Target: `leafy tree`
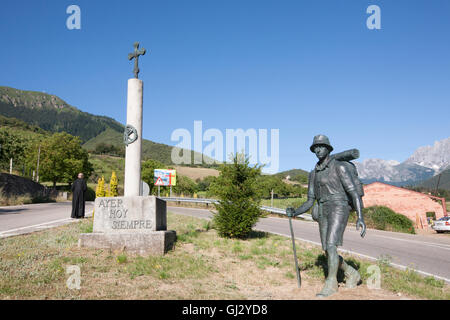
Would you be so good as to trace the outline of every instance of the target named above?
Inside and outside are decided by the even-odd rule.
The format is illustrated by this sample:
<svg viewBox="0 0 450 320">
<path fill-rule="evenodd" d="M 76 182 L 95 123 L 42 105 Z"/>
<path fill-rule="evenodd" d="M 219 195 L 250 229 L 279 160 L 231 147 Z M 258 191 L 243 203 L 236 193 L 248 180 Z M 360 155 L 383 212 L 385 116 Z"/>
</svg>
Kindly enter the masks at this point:
<svg viewBox="0 0 450 320">
<path fill-rule="evenodd" d="M 155 188 L 154 183 L 154 170 L 157 169 L 165 169 L 166 167 L 164 164 L 156 160 L 149 159 L 142 164 L 141 169 L 141 174 L 142 180 L 148 184 L 150 189 L 150 194 L 154 194 L 155 191 L 156 193 L 157 188 Z"/>
<path fill-rule="evenodd" d="M 289 196 L 290 191 L 289 190 L 288 185 L 282 181 L 279 177 L 271 175 L 263 175 L 258 178 L 258 182 L 262 196 L 266 198 L 271 196 L 271 192 L 273 188 L 275 194 L 285 197 L 285 196 Z"/>
<path fill-rule="evenodd" d="M 212 182 L 214 182 L 216 178 L 215 176 L 207 176 L 202 180 L 199 178 L 196 180 L 197 184 L 198 191 L 208 191 Z"/>
<path fill-rule="evenodd" d="M 141 174 L 142 180 L 148 184 L 150 188 L 150 194 L 157 194 L 157 188 L 154 184 L 154 169 L 171 169 L 165 165 L 157 160 L 149 159 L 142 164 L 141 169 Z M 195 182 L 191 179 L 185 176 L 177 175 L 177 181 L 176 186 L 173 187 L 173 192 L 180 194 L 194 194 L 197 190 L 197 186 Z M 167 192 L 169 189 L 169 187 L 160 187 L 162 192 Z"/>
<path fill-rule="evenodd" d="M 307 194 L 307 188 L 305 188 L 300 185 L 296 184 L 296 185 L 285 183 L 282 178 L 276 175 L 263 175 L 258 178 L 258 182 L 260 190 L 264 198 L 270 198 L 272 189 L 277 196 L 288 197 L 299 197 L 303 194 Z"/>
<path fill-rule="evenodd" d="M 244 154 L 238 153 L 233 158 L 231 164 L 222 164 L 219 169 L 220 173 L 219 177 L 210 185 L 210 191 L 219 198 L 219 203 L 215 205 L 218 212 L 214 215 L 213 222 L 217 229 L 220 236 L 224 237 L 245 238 L 250 234 L 253 226 L 261 215 L 260 209 L 261 195 L 257 181 L 258 178 L 261 174 L 261 167 L 256 165 L 252 167 L 249 164 L 249 158 Z"/>
<path fill-rule="evenodd" d="M 188 177 L 179 175 L 177 178 L 176 186 L 173 187 L 173 191 L 177 194 L 192 195 L 196 192 L 197 192 L 197 185 L 193 180 Z"/>
<path fill-rule="evenodd" d="M 88 152 L 81 147 L 81 139 L 64 132 L 56 133 L 41 142 L 41 148 L 39 174 L 42 181 L 52 181 L 55 187 L 57 182 L 65 182 L 70 184 L 72 181 L 76 179 L 78 173 L 83 172 L 86 177 L 90 176 L 93 170 L 92 164 L 88 161 Z M 37 155 L 37 147 L 35 147 L 29 158 L 29 162 L 32 164 L 36 163 Z"/>
<path fill-rule="evenodd" d="M 15 163 L 23 163 L 25 155 L 29 142 L 28 140 L 13 132 L 9 130 L 1 129 L 0 132 L 0 167 L 4 169 L 9 167 L 11 157 Z"/>
</svg>

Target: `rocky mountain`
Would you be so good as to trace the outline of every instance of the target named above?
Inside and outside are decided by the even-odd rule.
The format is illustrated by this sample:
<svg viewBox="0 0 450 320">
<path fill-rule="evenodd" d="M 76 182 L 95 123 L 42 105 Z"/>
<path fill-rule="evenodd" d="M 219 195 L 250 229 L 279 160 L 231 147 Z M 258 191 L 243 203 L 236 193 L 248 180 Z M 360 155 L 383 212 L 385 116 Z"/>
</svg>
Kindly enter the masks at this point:
<svg viewBox="0 0 450 320">
<path fill-rule="evenodd" d="M 365 183 L 370 183 L 376 181 L 384 182 L 400 186 L 405 185 L 415 185 L 422 181 L 427 180 L 438 174 L 450 166 L 450 138 L 435 142 L 433 146 L 426 146 L 418 148 L 411 157 L 401 163 L 395 160 L 367 159 L 361 162 L 355 162 L 361 180 Z"/>
<path fill-rule="evenodd" d="M 375 181 L 381 180 L 386 181 L 392 181 L 396 174 L 394 167 L 400 164 L 399 162 L 394 160 L 372 159 L 367 159 L 360 163 L 355 161 L 356 168 L 357 166 L 358 173 L 361 179 L 372 179 Z"/>
<path fill-rule="evenodd" d="M 433 176 L 435 171 L 432 169 L 421 166 L 416 164 L 402 163 L 392 160 L 388 161 L 379 159 L 368 159 L 360 163 L 355 161 L 359 176 L 364 183 L 370 183 L 378 181 L 400 186 L 403 185 L 410 185 L 422 180 L 427 179 Z"/>
<path fill-rule="evenodd" d="M 412 156 L 405 161 L 405 163 L 414 164 L 433 169 L 435 171 L 436 175 L 446 169 L 450 166 L 450 137 L 441 141 L 437 141 L 431 146 L 424 146 L 417 149 Z"/>
</svg>

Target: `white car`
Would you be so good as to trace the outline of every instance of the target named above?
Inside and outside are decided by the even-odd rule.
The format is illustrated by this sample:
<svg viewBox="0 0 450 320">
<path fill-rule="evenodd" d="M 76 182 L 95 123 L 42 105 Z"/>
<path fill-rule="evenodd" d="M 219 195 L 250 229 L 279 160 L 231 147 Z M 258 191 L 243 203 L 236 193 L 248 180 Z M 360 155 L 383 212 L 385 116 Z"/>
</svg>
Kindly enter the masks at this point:
<svg viewBox="0 0 450 320">
<path fill-rule="evenodd" d="M 438 233 L 442 233 L 448 231 L 450 231 L 450 217 L 446 216 L 448 217 L 443 217 L 436 221 L 435 221 L 433 226 L 431 227 Z"/>
</svg>

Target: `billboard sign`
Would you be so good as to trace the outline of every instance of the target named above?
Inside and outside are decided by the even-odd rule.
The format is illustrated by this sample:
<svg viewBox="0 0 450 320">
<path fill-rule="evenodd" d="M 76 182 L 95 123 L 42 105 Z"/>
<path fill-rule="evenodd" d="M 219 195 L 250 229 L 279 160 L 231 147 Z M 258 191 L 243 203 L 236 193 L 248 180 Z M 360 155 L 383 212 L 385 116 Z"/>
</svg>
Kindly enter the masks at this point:
<svg viewBox="0 0 450 320">
<path fill-rule="evenodd" d="M 154 184 L 157 186 L 175 186 L 176 184 L 176 170 L 158 169 L 154 169 Z"/>
</svg>

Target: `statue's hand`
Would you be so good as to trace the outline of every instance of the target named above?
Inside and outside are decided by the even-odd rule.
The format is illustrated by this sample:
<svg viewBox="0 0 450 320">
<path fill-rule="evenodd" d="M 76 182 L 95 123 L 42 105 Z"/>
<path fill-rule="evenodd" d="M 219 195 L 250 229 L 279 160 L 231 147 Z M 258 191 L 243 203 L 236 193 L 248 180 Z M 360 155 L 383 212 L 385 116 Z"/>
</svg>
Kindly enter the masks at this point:
<svg viewBox="0 0 450 320">
<path fill-rule="evenodd" d="M 366 232 L 366 225 L 363 219 L 358 219 L 356 223 L 356 230 L 359 231 L 360 226 L 361 228 L 361 234 L 360 232 L 361 237 L 364 237 Z"/>
<path fill-rule="evenodd" d="M 295 215 L 295 209 L 293 207 L 289 207 L 286 209 L 286 213 L 288 217 L 294 217 Z"/>
</svg>

